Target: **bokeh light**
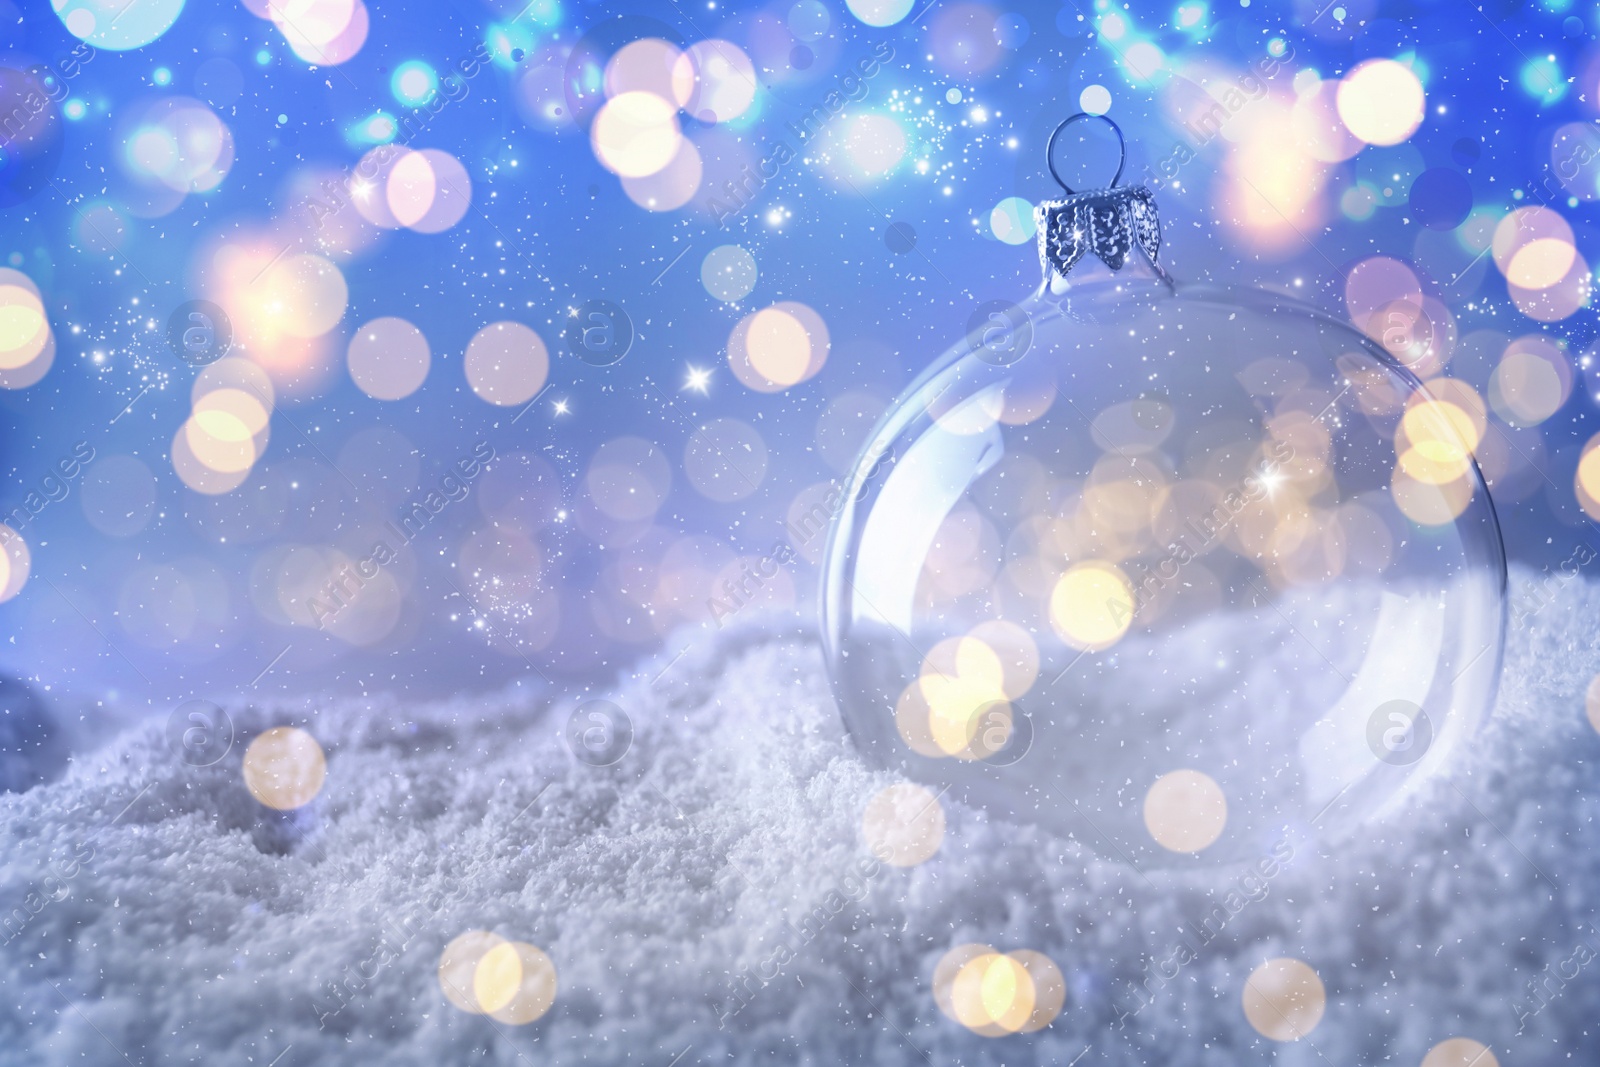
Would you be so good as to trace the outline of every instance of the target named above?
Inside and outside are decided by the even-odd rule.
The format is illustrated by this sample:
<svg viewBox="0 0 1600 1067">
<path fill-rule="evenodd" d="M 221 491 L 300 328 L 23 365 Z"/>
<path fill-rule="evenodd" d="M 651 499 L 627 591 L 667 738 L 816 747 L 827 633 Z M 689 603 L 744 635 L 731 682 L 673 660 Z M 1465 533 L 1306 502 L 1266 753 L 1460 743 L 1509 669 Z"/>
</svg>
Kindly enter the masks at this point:
<svg viewBox="0 0 1600 1067">
<path fill-rule="evenodd" d="M 185 97 L 168 97 L 158 101 L 143 111 L 129 129 L 123 143 L 123 162 L 131 174 L 141 182 L 160 185 L 176 194 L 203 193 L 216 189 L 232 167 L 234 156 L 233 134 L 219 116 L 202 102 Z"/>
<path fill-rule="evenodd" d="M 1164 774 L 1151 785 L 1144 799 L 1143 818 L 1151 837 L 1162 847 L 1174 852 L 1185 853 L 1199 852 L 1215 842 L 1223 833 L 1227 819 L 1227 802 L 1221 788 L 1213 778 L 1197 770 L 1183 769 Z"/>
<path fill-rule="evenodd" d="M 51 0 L 51 6 L 66 28 L 72 35 L 97 47 L 113 51 L 124 51 L 143 47 L 161 37 L 174 23 L 184 8 L 184 0 Z"/>
<path fill-rule="evenodd" d="M 691 140 L 684 138 L 678 142 L 677 152 L 666 166 L 655 173 L 642 177 L 623 177 L 621 182 L 624 192 L 633 203 L 650 211 L 671 211 L 688 204 L 699 190 L 704 172 L 703 162 L 699 151 Z"/>
<path fill-rule="evenodd" d="M 1365 143 L 1378 146 L 1396 145 L 1408 139 L 1422 123 L 1425 107 L 1425 96 L 1421 82 L 1410 68 L 1392 59 L 1375 59 L 1361 63 L 1345 76 L 1338 88 L 1336 100 L 1339 116 L 1351 133 Z"/>
<path fill-rule="evenodd" d="M 757 86 L 755 68 L 748 56 L 733 42 L 719 39 L 710 39 L 691 45 L 675 63 L 674 82 L 687 114 L 706 124 L 725 123 L 743 116 L 754 102 Z"/>
<path fill-rule="evenodd" d="M 1491 407 L 1499 417 L 1512 426 L 1524 427 L 1538 425 L 1551 417 L 1564 405 L 1571 392 L 1574 381 L 1571 365 L 1560 347 L 1543 335 L 1533 334 L 1515 340 L 1508 346 L 1489 379 L 1488 398 Z"/>
<path fill-rule="evenodd" d="M 426 62 L 419 60 L 408 60 L 396 66 L 391 76 L 391 90 L 395 98 L 400 104 L 410 107 L 417 107 L 426 103 L 438 90 L 439 80 L 437 72 Z"/>
<path fill-rule="evenodd" d="M 549 371 L 548 351 L 541 337 L 530 327 L 514 321 L 502 321 L 485 326 L 468 343 L 464 361 L 466 378 L 474 393 L 487 402 L 501 406 L 520 405 L 530 400 L 544 387 Z"/>
<path fill-rule="evenodd" d="M 667 167 L 678 153 L 682 137 L 673 104 L 652 93 L 635 91 L 625 93 L 607 101 L 596 116 L 591 129 L 591 140 L 596 157 L 604 166 L 623 178 L 642 178 L 656 173 Z"/>
<path fill-rule="evenodd" d="M 347 350 L 347 366 L 352 380 L 366 394 L 379 400 L 397 400 L 409 396 L 421 386 L 427 376 L 431 362 L 431 353 L 426 339 L 416 327 L 406 320 L 395 317 L 380 317 L 365 324 L 353 334 Z"/>
<path fill-rule="evenodd" d="M 979 1035 L 992 1038 L 1041 1030 L 1055 1020 L 1065 1003 L 1066 985 L 1059 968 L 1047 956 L 1028 949 L 1002 954 L 985 944 L 962 944 L 944 954 L 935 968 L 932 985 L 935 1002 L 943 1014 Z"/>
<path fill-rule="evenodd" d="M 1025 244 L 1033 240 L 1036 233 L 1032 202 L 1019 197 L 1008 197 L 1000 202 L 990 213 L 989 222 L 991 230 L 995 237 L 1005 243 L 1015 245 Z"/>
<path fill-rule="evenodd" d="M 1133 587 L 1124 572 L 1114 564 L 1096 561 L 1073 565 L 1057 580 L 1050 598 L 1050 621 L 1057 634 L 1072 647 L 1085 651 L 1099 651 L 1114 645 L 1128 630 L 1134 615 Z"/>
<path fill-rule="evenodd" d="M 1453 1037 L 1436 1044 L 1424 1057 L 1419 1067 L 1500 1067 L 1500 1061 L 1487 1046 L 1473 1039 L 1462 1037 Z"/>
<path fill-rule="evenodd" d="M 670 104 L 676 110 L 688 103 L 693 89 L 693 70 L 679 65 L 683 54 L 673 43 L 657 38 L 646 38 L 628 43 L 614 53 L 606 65 L 603 80 L 606 96 L 613 98 L 631 92 L 645 92 L 654 94 Z"/>
<path fill-rule="evenodd" d="M 545 1015 L 555 1000 L 558 984 L 555 966 L 547 954 L 532 944 L 508 940 L 487 930 L 470 930 L 454 938 L 442 952 L 436 974 L 442 993 L 455 1008 L 473 1014 L 485 1014 L 508 1025 L 526 1025 Z"/>
<path fill-rule="evenodd" d="M 295 727 L 280 726 L 269 729 L 256 737 L 245 751 L 242 770 L 244 782 L 251 795 L 263 805 L 279 810 L 293 810 L 309 804 L 322 789 L 326 775 L 326 760 L 322 747 L 310 733 Z"/>
<path fill-rule="evenodd" d="M 820 316 L 806 305 L 785 301 L 752 313 L 740 321 L 731 333 L 728 344 L 728 359 L 732 370 L 741 383 L 758 392 L 780 392 L 812 377 L 822 369 L 831 347 L 828 331 Z"/>
<path fill-rule="evenodd" d="M 1322 1020 L 1326 1007 L 1326 991 L 1318 974 L 1303 961 L 1291 958 L 1275 958 L 1263 962 L 1248 976 L 1242 996 L 1244 1014 L 1251 1027 L 1270 1040 L 1281 1042 L 1297 1041 L 1311 1034 Z"/>
<path fill-rule="evenodd" d="M 1585 513 L 1592 519 L 1600 522 L 1600 434 L 1596 434 L 1587 441 L 1582 450 L 1574 476 L 1574 489 L 1577 500 Z"/>
<path fill-rule="evenodd" d="M 43 377 L 53 361 L 55 345 L 45 308 L 32 282 L 19 272 L 4 269 L 0 276 L 0 387 L 15 389 L 34 384 Z"/>
<path fill-rule="evenodd" d="M 470 930 L 457 936 L 443 950 L 436 973 L 441 990 L 448 1001 L 459 1010 L 474 1014 L 485 1014 L 485 1009 L 477 997 L 476 973 L 480 963 L 489 952 L 509 943 L 502 937 L 486 930 Z"/>
<path fill-rule="evenodd" d="M 909 15 L 915 0 L 846 0 L 847 7 L 857 19 L 869 26 L 882 27 L 894 25 Z"/>
<path fill-rule="evenodd" d="M 701 270 L 702 283 L 707 292 L 716 299 L 729 303 L 735 303 L 748 296 L 755 286 L 758 278 L 757 264 L 753 256 L 745 249 L 737 245 L 721 245 L 711 250 L 703 260 Z"/>
<path fill-rule="evenodd" d="M 365 42 L 370 26 L 370 16 L 362 0 L 266 0 L 266 15 L 275 24 L 297 56 L 309 64 L 320 66 L 334 66 L 346 62 L 357 54 Z"/>
<path fill-rule="evenodd" d="M 10 600 L 18 594 L 25 584 L 31 571 L 31 553 L 25 539 L 10 526 L 0 524 L 0 603 Z"/>
</svg>

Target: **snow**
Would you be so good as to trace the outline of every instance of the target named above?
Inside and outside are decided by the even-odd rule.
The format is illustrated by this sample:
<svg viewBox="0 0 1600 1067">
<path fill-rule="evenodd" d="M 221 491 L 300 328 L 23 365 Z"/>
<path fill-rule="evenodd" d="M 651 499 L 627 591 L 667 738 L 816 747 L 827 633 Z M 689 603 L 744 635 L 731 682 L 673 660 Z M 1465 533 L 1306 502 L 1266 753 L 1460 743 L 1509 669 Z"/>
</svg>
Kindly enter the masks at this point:
<svg viewBox="0 0 1600 1067">
<path fill-rule="evenodd" d="M 876 863 L 859 838 L 862 809 L 892 777 L 866 769 L 839 723 L 809 620 L 747 618 L 646 663 L 607 696 L 629 712 L 637 734 L 626 756 L 609 768 L 576 761 L 561 738 L 571 703 L 526 686 L 419 707 L 398 699 L 230 707 L 239 736 L 229 756 L 211 767 L 191 768 L 169 748 L 161 721 L 130 730 L 75 762 L 60 780 L 0 799 L 0 942 L 0 1064 L 459 1064 L 697 1063 L 1177 1065 L 1419 1063 L 1432 1045 L 1457 1035 L 1485 1042 L 1503 1066 L 1600 1060 L 1600 933 L 1591 925 L 1599 880 L 1600 738 L 1584 717 L 1584 690 L 1600 667 L 1600 584 L 1575 579 L 1511 631 L 1498 704 L 1484 730 L 1388 825 L 1336 848 L 1300 840 L 1271 877 L 1244 879 L 1235 867 L 1148 876 L 1062 839 L 947 803 L 948 833 L 936 857 L 909 871 Z M 1070 993 L 1060 1018 L 1038 1034 L 988 1040 L 964 1030 L 934 1007 L 929 977 L 945 950 L 966 941 L 1046 952 L 1065 973 Z M 472 927 L 539 945 L 559 969 L 555 1007 L 535 1024 L 512 1028 L 447 1004 L 434 975 L 445 944 Z M 328 781 L 316 802 L 292 816 L 269 813 L 244 791 L 238 768 L 248 738 L 281 723 L 309 729 L 328 752 Z M 1244 977 L 1274 955 L 1311 963 L 1327 988 L 1328 1011 L 1309 1039 L 1279 1046 L 1256 1035 L 1239 1008 Z M 1184 942 L 1195 951 L 1172 979 L 1153 978 L 1147 1006 L 1130 989 Z M 1205 941 L 1192 931 L 1209 914 L 1222 932 Z"/>
</svg>

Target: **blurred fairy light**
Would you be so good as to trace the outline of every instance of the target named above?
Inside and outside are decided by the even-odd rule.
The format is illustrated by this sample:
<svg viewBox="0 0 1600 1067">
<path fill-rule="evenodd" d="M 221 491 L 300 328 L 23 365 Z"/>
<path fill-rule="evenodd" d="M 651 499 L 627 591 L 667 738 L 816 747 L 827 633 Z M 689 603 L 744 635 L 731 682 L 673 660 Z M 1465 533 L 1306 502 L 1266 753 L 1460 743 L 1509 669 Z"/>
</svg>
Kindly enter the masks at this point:
<svg viewBox="0 0 1600 1067">
<path fill-rule="evenodd" d="M 525 404 L 542 390 L 549 375 L 549 355 L 543 339 L 530 327 L 516 321 L 502 321 L 485 326 L 476 333 L 468 345 L 463 362 L 466 376 L 472 391 L 485 401 L 498 406 L 511 406 Z"/>
<path fill-rule="evenodd" d="M 985 944 L 964 944 L 947 951 L 935 968 L 932 981 L 934 1001 L 944 1015 L 981 1036 L 993 1038 L 1041 1030 L 1053 1023 L 1065 1004 L 1067 989 L 1061 971 L 1050 958 L 1029 949 L 1002 954 Z"/>
<path fill-rule="evenodd" d="M 398 125 L 394 116 L 383 110 L 379 110 L 346 128 L 345 141 L 353 147 L 366 147 L 391 142 L 397 133 Z"/>
<path fill-rule="evenodd" d="M 1271 1041 L 1292 1042 L 1307 1037 L 1320 1024 L 1327 1007 L 1326 989 L 1316 971 L 1300 959 L 1276 958 L 1263 962 L 1247 977 L 1241 999 L 1244 1015 L 1253 1029 Z"/>
<path fill-rule="evenodd" d="M 132 50 L 148 45 L 167 32 L 184 9 L 185 0 L 143 0 L 139 2 L 124 0 L 51 0 L 51 6 L 70 34 L 96 47 L 114 51 Z"/>
<path fill-rule="evenodd" d="M 502 1023 L 521 1026 L 535 1021 L 551 1009 L 559 985 L 553 961 L 540 949 L 528 943 L 510 941 L 486 930 L 470 930 L 453 939 L 442 952 L 436 975 L 443 995 L 455 1007 L 467 1013 L 486 1015 Z"/>
<path fill-rule="evenodd" d="M 846 5 L 852 14 L 864 24 L 875 27 L 884 27 L 896 24 L 905 18 L 911 11 L 915 0 L 846 0 Z"/>
<path fill-rule="evenodd" d="M 1222 789 L 1214 779 L 1199 770 L 1181 769 L 1163 774 L 1148 788 L 1143 805 L 1143 819 L 1151 838 L 1164 848 L 1178 853 L 1198 853 L 1221 838 L 1227 820 L 1227 801 Z"/>
<path fill-rule="evenodd" d="M 806 305 L 790 301 L 784 301 L 752 313 L 740 320 L 729 337 L 727 358 L 736 378 L 749 388 L 758 392 L 780 392 L 812 377 L 819 372 L 826 361 L 830 346 L 829 333 L 820 315 Z"/>
<path fill-rule="evenodd" d="M 1600 434 L 1595 434 L 1584 444 L 1574 476 L 1574 489 L 1576 498 L 1584 513 L 1596 521 L 1600 521 Z M 1596 729 L 1600 731 L 1600 712 L 1590 716 L 1596 724 Z M 1600 709 L 1600 701 L 1591 706 Z"/>
<path fill-rule="evenodd" d="M 397 65 L 391 77 L 391 90 L 396 100 L 404 106 L 419 107 L 428 102 L 438 90 L 439 82 L 437 73 L 432 66 L 421 60 L 409 60 Z"/>
<path fill-rule="evenodd" d="M 483 43 L 495 66 L 503 70 L 514 70 L 518 64 L 517 56 L 532 52 L 536 46 L 537 40 L 531 29 L 520 20 L 510 22 L 492 22 L 484 28 Z"/>
<path fill-rule="evenodd" d="M 255 16 L 272 21 L 298 58 L 310 65 L 333 66 L 347 62 L 360 52 L 366 41 L 370 26 L 370 15 L 363 0 L 245 0 L 245 5 Z M 256 60 L 263 65 L 270 61 L 270 55 L 263 49 Z"/>
<path fill-rule="evenodd" d="M 759 276 L 756 260 L 744 247 L 729 244 L 718 246 L 708 253 L 702 263 L 701 274 L 702 285 L 711 296 L 726 303 L 736 303 L 753 292 Z"/>
<path fill-rule="evenodd" d="M 990 230 L 996 238 L 1007 244 L 1020 245 L 1032 241 L 1036 233 L 1032 202 L 1020 197 L 1008 197 L 1000 202 L 989 214 Z"/>
<path fill-rule="evenodd" d="M 22 389 L 39 382 L 53 365 L 57 346 L 39 289 L 27 275 L 10 268 L 0 268 L 0 389 Z"/>
<path fill-rule="evenodd" d="M 420 388 L 427 376 L 431 362 L 430 348 L 422 332 L 407 320 L 395 317 L 381 317 L 368 322 L 353 334 L 347 350 L 347 366 L 351 379 L 366 394 L 376 399 L 392 401 L 405 398 Z"/>
<path fill-rule="evenodd" d="M 265 806 L 279 810 L 293 810 L 309 804 L 322 789 L 327 772 L 326 760 L 322 747 L 310 733 L 296 727 L 274 727 L 257 736 L 246 749 L 241 770 L 246 787 L 252 796 Z"/>
<path fill-rule="evenodd" d="M 602 106 L 591 127 L 591 140 L 597 160 L 622 178 L 640 178 L 655 174 L 665 168 L 678 152 L 682 136 L 673 105 L 655 94 L 641 91 L 630 91 L 610 99 Z"/>
<path fill-rule="evenodd" d="M 1149 35 L 1138 29 L 1130 11 L 1113 7 L 1111 0 L 1096 0 L 1096 23 L 1101 41 L 1112 54 L 1127 79 L 1134 85 L 1147 86 L 1155 82 L 1158 76 L 1167 70 L 1167 56 Z"/>
<path fill-rule="evenodd" d="M 0 525 L 0 603 L 10 600 L 20 592 L 29 577 L 31 566 L 31 555 L 26 541 L 19 533 L 7 525 Z"/>
<path fill-rule="evenodd" d="M 165 97 L 123 119 L 125 130 L 120 161 L 128 174 L 147 191 L 147 214 L 160 216 L 174 210 L 187 194 L 212 192 L 220 185 L 234 163 L 234 142 L 230 129 L 216 113 L 200 101 L 185 97 Z"/>
<path fill-rule="evenodd" d="M 1365 143 L 1373 145 L 1394 145 L 1406 140 L 1418 129 L 1424 117 L 1425 97 L 1421 81 L 1410 67 L 1391 59 L 1373 59 L 1360 64 L 1343 78 L 1337 92 L 1338 114 L 1348 129 Z"/>
<path fill-rule="evenodd" d="M 1178 5 L 1174 13 L 1174 24 L 1177 28 L 1186 32 L 1198 34 L 1204 32 L 1207 28 L 1208 5 L 1200 0 L 1189 0 Z"/>
<path fill-rule="evenodd" d="M 1541 106 L 1550 106 L 1566 96 L 1568 89 L 1567 81 L 1554 53 L 1528 59 L 1519 70 L 1518 80 L 1523 91 L 1539 102 Z"/>
</svg>

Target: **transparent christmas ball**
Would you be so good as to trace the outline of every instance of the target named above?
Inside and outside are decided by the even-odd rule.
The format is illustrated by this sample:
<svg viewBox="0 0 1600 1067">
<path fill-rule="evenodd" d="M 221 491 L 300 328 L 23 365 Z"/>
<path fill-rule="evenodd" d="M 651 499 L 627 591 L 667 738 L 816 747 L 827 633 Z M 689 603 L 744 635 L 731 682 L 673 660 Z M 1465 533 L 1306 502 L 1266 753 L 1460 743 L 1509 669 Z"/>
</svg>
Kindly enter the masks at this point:
<svg viewBox="0 0 1600 1067">
<path fill-rule="evenodd" d="M 831 677 L 846 724 L 866 759 L 993 812 L 1071 835 L 1106 855 L 1140 865 L 1247 860 L 1266 855 L 1287 832 L 1338 838 L 1391 812 L 1472 734 L 1493 700 L 1504 634 L 1506 570 L 1497 517 L 1471 453 L 1486 426 L 1476 398 L 1424 385 L 1408 367 L 1354 328 L 1275 292 L 1172 282 L 1158 263 L 1159 234 L 1149 193 L 1125 187 L 1041 205 L 1038 218 L 1047 280 L 1021 304 L 990 308 L 969 334 L 928 368 L 881 420 L 859 458 L 824 557 L 823 624 Z"/>
</svg>

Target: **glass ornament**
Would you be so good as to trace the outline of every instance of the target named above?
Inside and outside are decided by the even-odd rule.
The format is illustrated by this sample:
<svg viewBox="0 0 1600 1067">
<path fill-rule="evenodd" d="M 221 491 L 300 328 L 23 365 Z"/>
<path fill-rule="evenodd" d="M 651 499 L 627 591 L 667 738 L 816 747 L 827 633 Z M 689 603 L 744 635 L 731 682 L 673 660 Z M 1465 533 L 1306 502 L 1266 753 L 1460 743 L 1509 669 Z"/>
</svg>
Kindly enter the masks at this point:
<svg viewBox="0 0 1600 1067">
<path fill-rule="evenodd" d="M 1505 629 L 1506 562 L 1494 508 L 1472 454 L 1482 429 L 1469 404 L 1427 387 L 1387 350 L 1350 326 L 1276 292 L 1175 282 L 1160 265 L 1158 210 L 1148 189 L 1116 185 L 1041 203 L 1035 211 L 1044 282 L 1020 304 L 998 306 L 916 380 L 879 422 L 859 457 L 823 559 L 822 621 L 831 680 L 848 729 L 866 759 L 994 813 L 1039 824 L 1136 865 L 1260 859 L 1288 832 L 1337 838 L 1390 812 L 1470 737 L 1493 701 Z"/>
</svg>

